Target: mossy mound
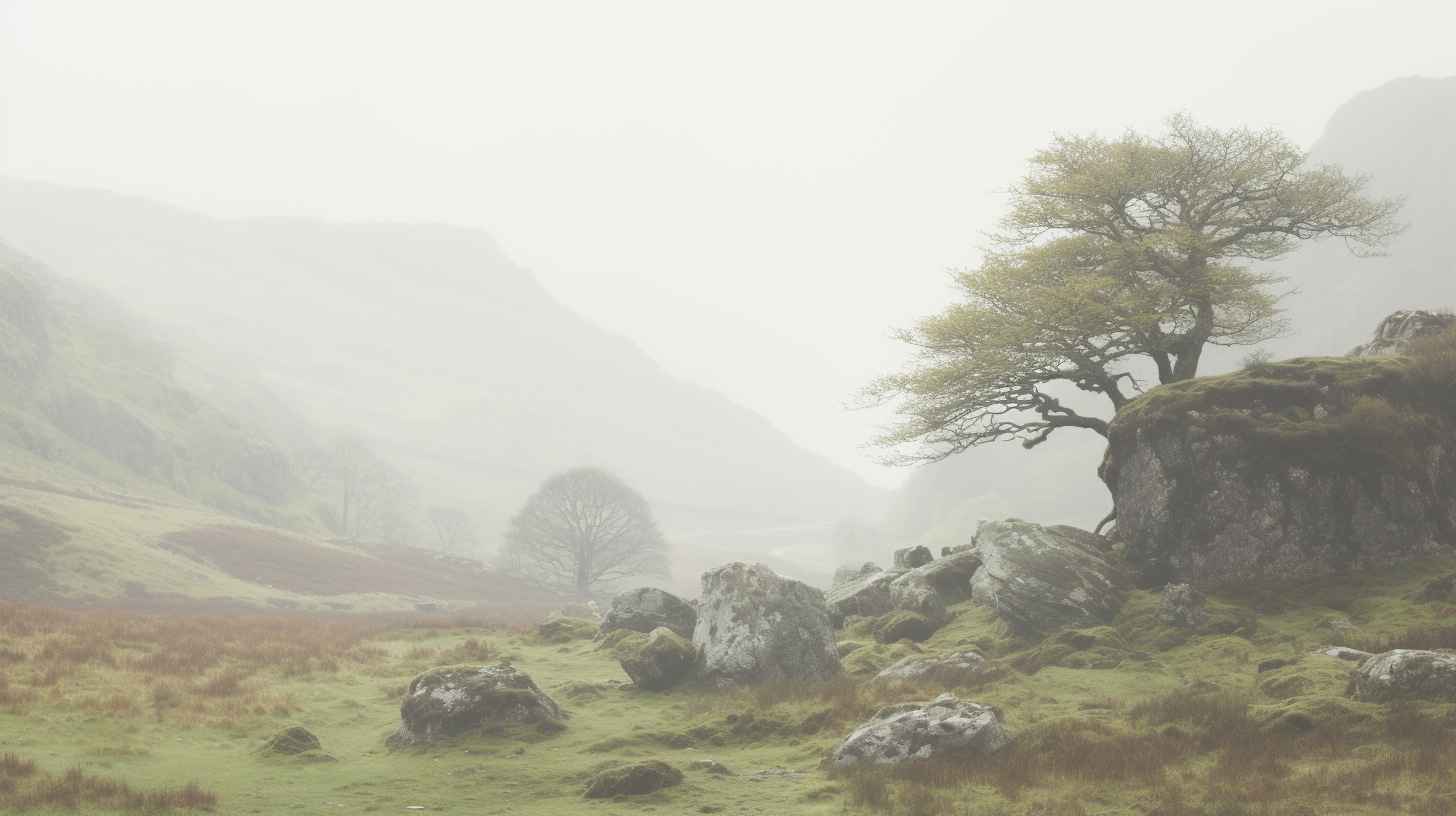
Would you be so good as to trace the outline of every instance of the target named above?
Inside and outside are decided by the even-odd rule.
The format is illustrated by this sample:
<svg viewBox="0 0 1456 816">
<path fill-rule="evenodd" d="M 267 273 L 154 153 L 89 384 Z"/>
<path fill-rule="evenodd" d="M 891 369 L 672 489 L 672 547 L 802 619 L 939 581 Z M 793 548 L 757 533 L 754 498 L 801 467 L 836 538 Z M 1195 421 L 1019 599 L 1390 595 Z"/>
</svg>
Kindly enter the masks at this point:
<svg viewBox="0 0 1456 816">
<path fill-rule="evenodd" d="M 1330 695 L 1342 693 L 1347 687 L 1354 664 L 1337 658 L 1319 655 L 1305 657 L 1291 664 L 1260 673 L 1258 677 L 1258 688 L 1265 694 L 1276 699 L 1285 699 L 1315 695 Z"/>
<path fill-rule="evenodd" d="M 907 657 L 923 654 L 924 650 L 912 643 L 897 642 L 889 644 L 866 645 L 849 653 L 842 661 L 843 670 L 848 675 L 856 677 L 874 677 L 886 668 Z"/>
<path fill-rule="evenodd" d="M 1104 626 L 1058 633 L 1047 638 L 1035 648 L 1012 657 L 1008 661 L 1013 667 L 1027 674 L 1033 674 L 1049 666 L 1074 669 L 1113 669 L 1134 655 L 1134 651 L 1113 627 Z"/>
<path fill-rule="evenodd" d="M 885 644 L 907 640 L 918 643 L 930 639 L 940 627 L 940 623 L 928 616 L 908 610 L 897 610 L 878 618 L 871 631 L 876 643 Z"/>
<path fill-rule="evenodd" d="M 648 760 L 602 771 L 591 780 L 584 794 L 584 798 L 609 798 L 617 796 L 632 796 L 648 794 L 664 788 L 681 784 L 685 776 L 681 771 L 660 760 Z"/>
<path fill-rule="evenodd" d="M 621 667 L 639 688 L 651 691 L 660 691 L 668 689 L 685 680 L 694 668 L 696 653 L 691 642 L 681 637 L 666 627 L 659 627 L 648 635 L 624 639 L 613 653 L 618 656 Z"/>
<path fill-rule="evenodd" d="M 554 643 L 563 643 L 576 640 L 591 639 L 597 634 L 599 625 L 594 621 L 583 618 L 564 616 L 547 618 L 538 628 L 538 634 L 549 642 Z"/>
<path fill-rule="evenodd" d="M 267 740 L 258 750 L 258 755 L 264 757 L 285 757 L 303 761 L 337 761 L 336 758 L 324 752 L 318 737 L 304 727 L 294 726 L 280 732 Z"/>
<path fill-rule="evenodd" d="M 616 629 L 602 634 L 598 634 L 595 649 L 597 651 L 608 650 L 613 650 L 624 640 L 635 635 L 644 634 L 628 629 Z"/>
</svg>

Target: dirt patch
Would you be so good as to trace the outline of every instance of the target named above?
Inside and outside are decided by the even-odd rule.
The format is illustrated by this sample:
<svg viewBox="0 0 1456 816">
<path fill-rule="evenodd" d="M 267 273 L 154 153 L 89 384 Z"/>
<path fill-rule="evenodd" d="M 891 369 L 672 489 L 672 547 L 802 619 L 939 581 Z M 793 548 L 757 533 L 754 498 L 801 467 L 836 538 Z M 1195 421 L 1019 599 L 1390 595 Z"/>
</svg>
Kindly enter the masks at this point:
<svg viewBox="0 0 1456 816">
<path fill-rule="evenodd" d="M 551 593 L 522 585 L 498 572 L 468 568 L 429 568 L 421 565 L 419 556 L 407 551 L 399 560 L 336 549 L 268 530 L 225 524 L 193 528 L 169 534 L 165 539 L 170 548 L 210 565 L 236 578 L 300 594 L 324 596 L 376 592 L 517 607 L 540 607 L 543 611 L 560 605 L 560 599 Z"/>
</svg>

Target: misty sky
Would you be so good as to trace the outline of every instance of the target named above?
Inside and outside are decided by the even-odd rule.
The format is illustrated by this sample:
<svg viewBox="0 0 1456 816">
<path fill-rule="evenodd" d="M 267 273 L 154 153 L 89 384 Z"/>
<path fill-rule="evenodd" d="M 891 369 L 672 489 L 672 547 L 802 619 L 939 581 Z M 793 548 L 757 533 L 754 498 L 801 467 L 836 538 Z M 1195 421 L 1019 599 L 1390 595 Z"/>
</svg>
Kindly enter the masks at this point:
<svg viewBox="0 0 1456 816">
<path fill-rule="evenodd" d="M 1166 114 L 1183 108 L 1213 126 L 1277 126 L 1308 147 L 1335 108 L 1357 92 L 1405 75 L 1456 75 L 1456 4 L 1445 2 L 1006 3 L 368 2 L 84 2 L 0 0 L 0 174 L 141 194 L 217 216 L 310 215 L 330 220 L 441 221 L 485 229 L 564 302 L 611 331 L 626 333 L 673 375 L 711 386 L 766 416 L 798 442 L 884 485 L 904 476 L 871 464 L 858 446 L 884 416 L 838 410 L 871 376 L 894 369 L 905 354 L 891 331 L 945 306 L 948 267 L 974 265 L 980 232 L 995 227 L 1004 188 L 1052 133 L 1155 128 Z"/>
</svg>

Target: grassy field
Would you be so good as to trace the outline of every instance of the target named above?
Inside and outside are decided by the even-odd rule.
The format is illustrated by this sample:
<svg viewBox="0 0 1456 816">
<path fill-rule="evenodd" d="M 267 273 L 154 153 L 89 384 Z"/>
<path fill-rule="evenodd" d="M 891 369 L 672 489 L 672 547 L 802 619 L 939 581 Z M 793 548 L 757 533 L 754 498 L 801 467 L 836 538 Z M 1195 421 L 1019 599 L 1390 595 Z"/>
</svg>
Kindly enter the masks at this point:
<svg viewBox="0 0 1456 816">
<path fill-rule="evenodd" d="M 1059 635 L 1037 644 L 1012 638 L 986 609 L 961 604 L 953 622 L 924 643 L 875 644 L 869 619 L 847 621 L 845 675 L 821 686 L 769 686 L 717 694 L 690 685 L 657 694 L 632 687 L 609 651 L 590 640 L 547 642 L 534 632 L 534 618 L 470 620 L 418 613 L 352 615 L 154 613 L 0 604 L 0 807 L 95 813 L 190 809 L 213 813 L 429 812 L 471 814 L 647 813 L 1142 814 L 1210 816 L 1456 813 L 1456 706 L 1419 703 L 1374 706 L 1344 699 L 1351 663 L 1314 655 L 1278 666 L 1328 642 L 1370 648 L 1456 646 L 1450 580 L 1456 559 L 1447 555 L 1399 568 L 1296 586 L 1254 587 L 1212 597 L 1213 621 L 1197 634 L 1161 626 L 1153 619 L 1156 597 L 1135 592 L 1115 626 Z M 397 727 L 400 699 L 410 678 L 433 666 L 503 659 L 525 670 L 571 714 L 564 730 L 551 734 L 520 728 L 473 734 L 422 749 L 386 751 L 383 740 Z M 1003 708 L 1015 744 L 994 759 L 966 764 L 922 763 L 843 775 L 823 763 L 842 738 L 886 703 L 930 699 L 944 690 Z M 661 758 L 688 774 L 684 785 L 619 801 L 582 799 L 589 778 L 604 768 L 645 758 Z M 906 654 L 941 653 L 970 645 L 993 660 L 979 673 L 941 676 L 915 684 L 877 684 L 873 674 Z M 255 750 L 271 735 L 296 724 L 315 732 L 334 761 L 264 758 Z M 698 759 L 717 759 L 735 774 L 721 777 L 694 768 Z"/>
</svg>

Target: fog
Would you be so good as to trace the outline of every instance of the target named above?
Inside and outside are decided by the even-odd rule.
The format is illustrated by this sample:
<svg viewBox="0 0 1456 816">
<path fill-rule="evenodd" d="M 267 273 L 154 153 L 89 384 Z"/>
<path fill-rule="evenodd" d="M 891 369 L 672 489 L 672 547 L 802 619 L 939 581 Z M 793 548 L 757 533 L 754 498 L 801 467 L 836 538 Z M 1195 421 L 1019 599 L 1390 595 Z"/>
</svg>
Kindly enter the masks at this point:
<svg viewBox="0 0 1456 816">
<path fill-rule="evenodd" d="M 1313 144 L 1330 112 L 1356 92 L 1408 74 L 1456 74 L 1448 38 L 1456 13 L 1443 3 L 1409 3 L 1378 11 L 1363 3 L 1223 4 L 1216 10 L 1121 4 L 1093 17 L 1073 3 L 1042 5 L 1033 15 L 1012 4 L 650 4 L 124 3 L 8 2 L 0 6 L 3 87 L 0 174 L 139 195 L 217 216 L 302 215 L 333 221 L 439 222 L 483 229 L 563 303 L 609 331 L 627 336 L 674 377 L 707 386 L 766 417 L 793 440 L 880 485 L 896 485 L 906 472 L 880 467 L 860 446 L 884 416 L 840 409 L 869 378 L 896 367 L 905 354 L 890 333 L 947 302 L 946 268 L 974 265 L 981 232 L 995 227 L 1004 188 L 1052 133 L 1154 128 L 1168 112 L 1186 109 L 1213 126 L 1279 126 L 1298 143 Z"/>
</svg>

